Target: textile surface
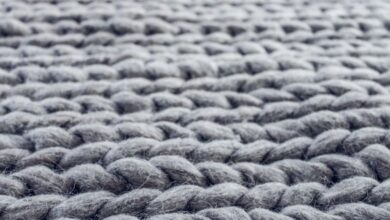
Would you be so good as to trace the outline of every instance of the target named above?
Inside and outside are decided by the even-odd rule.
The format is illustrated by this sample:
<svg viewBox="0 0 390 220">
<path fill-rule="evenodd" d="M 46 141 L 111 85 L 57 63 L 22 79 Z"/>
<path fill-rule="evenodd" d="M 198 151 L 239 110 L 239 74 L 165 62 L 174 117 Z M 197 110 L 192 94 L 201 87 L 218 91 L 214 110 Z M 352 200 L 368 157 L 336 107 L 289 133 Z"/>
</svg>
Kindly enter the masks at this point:
<svg viewBox="0 0 390 220">
<path fill-rule="evenodd" d="M 382 0 L 359 1 L 355 0 L 244 0 L 90 1 L 3 1 L 0 7 L 0 220 L 7 220 L 212 220 L 390 220 L 390 1 Z"/>
</svg>

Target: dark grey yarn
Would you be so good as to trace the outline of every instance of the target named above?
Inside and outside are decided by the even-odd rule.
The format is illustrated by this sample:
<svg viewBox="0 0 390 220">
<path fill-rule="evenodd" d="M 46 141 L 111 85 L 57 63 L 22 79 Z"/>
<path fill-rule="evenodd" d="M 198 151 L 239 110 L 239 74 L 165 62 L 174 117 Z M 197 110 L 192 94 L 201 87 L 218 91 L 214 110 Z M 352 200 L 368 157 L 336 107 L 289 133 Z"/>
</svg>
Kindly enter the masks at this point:
<svg viewBox="0 0 390 220">
<path fill-rule="evenodd" d="M 385 0 L 241 0 L 122 0 L 80 1 L 0 0 L 0 170 L 0 220 L 308 220 L 390 220 L 390 2 Z"/>
</svg>

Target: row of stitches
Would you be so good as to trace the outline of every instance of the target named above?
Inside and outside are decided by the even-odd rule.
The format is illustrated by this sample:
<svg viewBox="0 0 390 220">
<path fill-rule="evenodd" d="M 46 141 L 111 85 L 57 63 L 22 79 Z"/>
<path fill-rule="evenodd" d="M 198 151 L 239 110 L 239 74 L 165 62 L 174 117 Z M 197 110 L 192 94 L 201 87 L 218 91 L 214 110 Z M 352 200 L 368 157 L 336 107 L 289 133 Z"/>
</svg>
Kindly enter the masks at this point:
<svg viewBox="0 0 390 220">
<path fill-rule="evenodd" d="M 11 113 L 5 116 L 0 116 L 1 132 L 5 134 L 12 134 L 17 135 L 21 138 L 29 140 L 36 149 L 46 148 L 54 145 L 61 146 L 68 148 L 73 148 L 85 142 L 95 142 L 107 140 L 117 141 L 141 137 L 149 138 L 161 141 L 169 139 L 190 137 L 195 138 L 202 142 L 218 140 L 235 140 L 247 143 L 262 139 L 283 142 L 300 136 L 314 137 L 328 130 L 335 129 L 347 129 L 352 131 L 368 127 L 374 127 L 378 130 L 386 129 L 390 125 L 388 107 L 370 109 L 352 110 L 341 112 L 320 111 L 295 119 L 289 119 L 262 125 L 256 123 L 244 122 L 234 122 L 226 124 L 222 124 L 210 121 L 198 120 L 184 126 L 170 121 L 164 120 L 157 122 L 134 122 L 131 117 L 122 121 L 109 125 L 104 125 L 110 119 L 106 117 L 106 111 L 99 114 L 94 114 L 95 117 L 76 117 L 80 114 L 73 114 L 70 112 L 65 112 L 48 116 L 35 116 L 30 114 L 18 112 Z"/>
<path fill-rule="evenodd" d="M 222 77 L 232 75 L 247 73 L 254 75 L 269 71 L 295 71 L 298 75 L 300 70 L 305 74 L 314 76 L 314 68 L 309 62 L 301 60 L 293 59 L 290 57 L 279 57 L 273 58 L 262 55 L 253 55 L 242 57 L 235 57 L 240 60 L 235 62 L 230 58 L 217 60 L 216 61 L 208 60 L 206 56 L 190 55 L 181 58 L 173 62 L 158 60 L 146 62 L 136 58 L 125 59 L 121 59 L 116 63 L 111 66 L 106 64 L 94 65 L 87 65 L 81 68 L 77 68 L 63 65 L 62 66 L 42 68 L 37 65 L 17 66 L 9 72 L 1 71 L 2 79 L 0 82 L 4 84 L 17 84 L 25 82 L 69 82 L 86 81 L 87 79 L 98 80 L 111 80 L 127 78 L 144 78 L 153 80 L 165 78 L 177 78 L 190 79 L 204 77 Z M 361 72 L 374 75 L 373 70 L 370 71 L 367 67 L 356 67 L 357 70 L 348 70 L 351 74 Z M 345 67 L 343 71 L 348 71 Z M 7 58 L 11 62 L 10 57 Z"/>
<path fill-rule="evenodd" d="M 190 99 L 184 102 L 192 101 L 195 105 L 213 107 L 229 108 L 228 105 L 220 104 L 230 101 L 232 106 L 237 106 L 233 103 L 247 102 L 251 105 L 260 102 L 293 101 L 304 101 L 319 95 L 330 95 L 341 96 L 351 92 L 360 93 L 364 95 L 382 95 L 388 92 L 385 86 L 389 84 L 390 73 L 379 74 L 361 69 L 353 72 L 340 72 L 338 76 L 329 72 L 329 75 L 323 74 L 316 74 L 306 70 L 267 71 L 254 76 L 242 73 L 221 78 L 205 77 L 188 80 L 169 77 L 153 80 L 137 77 L 114 81 L 110 80 L 93 80 L 77 82 L 72 82 L 80 71 L 73 68 L 58 68 L 51 68 L 49 73 L 53 74 L 54 80 L 50 79 L 50 75 L 46 74 L 39 78 L 40 69 L 32 68 L 22 68 L 15 72 L 27 78 L 26 82 L 15 86 L 1 85 L 1 96 L 4 98 L 16 96 L 24 96 L 36 100 L 41 100 L 52 97 L 60 97 L 70 99 L 86 95 L 104 98 L 112 98 L 122 92 L 132 94 L 140 99 L 148 99 L 156 93 L 168 95 L 171 102 L 183 102 L 183 99 Z M 1 80 L 11 85 L 19 80 L 13 73 L 0 72 Z M 101 66 L 95 66 L 89 70 L 95 74 L 100 76 L 106 73 Z M 349 77 L 355 77 L 354 81 L 345 79 Z M 336 68 L 329 68 L 329 70 L 343 70 Z M 26 73 L 37 73 L 36 75 L 30 74 L 26 76 Z M 43 83 L 45 81 L 50 84 Z"/>
<path fill-rule="evenodd" d="M 251 189 L 232 183 L 223 183 L 207 189 L 192 185 L 182 185 L 163 192 L 155 189 L 142 188 L 117 196 L 104 191 L 99 191 L 88 193 L 84 193 L 68 198 L 58 195 L 48 194 L 19 199 L 7 196 L 0 196 L 3 202 L 0 207 L 2 219 L 21 219 L 25 218 L 44 219 L 55 219 L 61 217 L 65 217 L 85 219 L 91 218 L 102 219 L 106 217 L 122 214 L 139 217 L 143 219 L 163 213 L 170 213 L 197 212 L 201 215 L 209 213 L 211 219 L 237 219 L 233 217 L 241 217 L 238 219 L 263 219 L 267 217 L 286 220 L 295 219 L 299 220 L 320 218 L 330 220 L 350 220 L 371 218 L 377 220 L 390 217 L 388 198 L 384 198 L 381 194 L 387 195 L 389 184 L 384 182 L 382 187 L 370 178 L 356 177 L 341 182 L 330 189 L 326 189 L 322 186 L 315 183 L 304 183 L 289 187 L 275 183 L 259 185 Z M 153 217 L 149 219 L 209 219 L 196 217 L 200 215 L 183 214 L 167 214 Z M 373 205 L 360 202 L 361 201 L 371 202 L 372 196 L 379 198 Z M 319 202 L 316 207 L 310 206 L 311 202 Z M 126 215 L 121 217 L 127 220 Z M 281 212 L 279 214 L 271 211 Z M 246 212 L 250 213 L 250 218 Z"/>
<path fill-rule="evenodd" d="M 143 62 L 139 59 L 126 59 L 112 65 L 102 64 L 89 64 L 82 67 L 74 67 L 67 65 L 52 66 L 45 68 L 35 65 L 26 65 L 11 67 L 10 71 L 0 70 L 0 84 L 5 85 L 15 85 L 29 83 L 45 82 L 47 87 L 54 83 L 76 82 L 72 86 L 80 86 L 87 81 L 101 81 L 101 86 L 110 87 L 109 83 L 115 83 L 115 87 L 119 85 L 134 84 L 138 85 L 138 91 L 151 90 L 146 87 L 152 87 L 163 83 L 159 80 L 171 81 L 166 87 L 181 91 L 191 89 L 210 89 L 216 91 L 224 89 L 247 92 L 262 88 L 274 88 L 283 89 L 283 87 L 293 83 L 311 83 L 313 88 L 321 86 L 313 83 L 334 79 L 342 79 L 346 81 L 344 87 L 359 82 L 358 80 L 370 80 L 377 83 L 387 85 L 389 80 L 389 65 L 385 66 L 386 58 L 372 63 L 371 58 L 367 58 L 367 64 L 356 62 L 347 58 L 340 58 L 341 62 L 345 61 L 344 65 L 339 65 L 331 60 L 322 59 L 305 61 L 286 57 L 271 58 L 260 55 L 252 55 L 244 57 L 237 57 L 236 61 L 230 58 L 212 61 L 206 59 L 206 57 L 190 56 L 174 62 L 158 61 Z M 329 89 L 333 87 L 327 83 L 326 88 L 318 88 L 317 90 Z M 11 60 L 7 57 L 10 62 L 4 65 L 13 65 Z M 223 83 L 222 87 L 219 82 Z"/>
<path fill-rule="evenodd" d="M 246 95 L 226 92 L 218 95 L 226 95 L 228 99 L 219 99 L 226 102 L 212 102 L 212 99 L 201 99 L 196 103 L 184 97 L 171 95 L 166 93 L 158 93 L 145 98 L 130 93 L 122 92 L 116 95 L 110 100 L 97 96 L 90 95 L 80 96 L 70 100 L 62 98 L 47 98 L 38 102 L 33 102 L 29 99 L 21 96 L 13 96 L 0 103 L 0 121 L 6 121 L 14 116 L 7 117 L 7 114 L 16 114 L 22 116 L 36 115 L 41 117 L 34 117 L 28 122 L 27 130 L 44 125 L 43 123 L 39 123 L 42 119 L 48 121 L 53 117 L 68 114 L 69 119 L 74 118 L 75 123 L 70 123 L 69 126 L 86 123 L 90 118 L 90 123 L 99 123 L 115 125 L 125 122 L 136 122 L 149 123 L 167 121 L 184 126 L 200 120 L 209 121 L 221 124 L 229 124 L 243 122 L 250 122 L 264 124 L 303 117 L 317 111 L 343 112 L 350 109 L 352 113 L 345 113 L 347 117 L 357 112 L 367 112 L 372 109 L 371 114 L 375 114 L 377 109 L 389 106 L 388 95 L 377 95 L 369 96 L 364 93 L 350 92 L 338 97 L 330 95 L 319 95 L 301 102 L 294 100 L 266 100 L 265 104 L 253 97 Z M 189 95 L 204 95 L 204 93 L 183 93 Z M 214 93 L 212 97 L 218 96 Z M 47 123 L 46 125 L 56 125 Z"/>
<path fill-rule="evenodd" d="M 192 76 L 191 73 L 177 73 L 177 64 L 193 59 L 195 63 L 201 62 L 205 64 L 204 60 L 214 60 L 211 65 L 217 68 L 218 75 L 212 72 L 201 76 L 211 76 L 211 77 L 231 75 L 236 74 L 240 71 L 246 72 L 252 74 L 256 74 L 257 69 L 251 69 L 250 65 L 259 65 L 259 68 L 267 68 L 259 71 L 265 71 L 268 67 L 271 70 L 289 70 L 293 69 L 312 70 L 318 70 L 324 67 L 337 67 L 347 69 L 352 69 L 360 68 L 381 73 L 385 72 L 389 70 L 389 57 L 388 50 L 384 49 L 387 46 L 380 46 L 383 48 L 364 48 L 359 52 L 355 52 L 344 50 L 335 45 L 333 50 L 322 54 L 316 54 L 301 52 L 285 53 L 285 51 L 277 52 L 272 58 L 262 55 L 251 55 L 249 59 L 238 54 L 232 53 L 222 54 L 214 56 L 207 56 L 200 54 L 185 54 L 179 55 L 172 53 L 158 52 L 151 55 L 147 53 L 137 53 L 136 50 L 131 50 L 134 46 L 130 46 L 128 50 L 112 54 L 102 53 L 91 55 L 66 55 L 56 56 L 46 55 L 25 57 L 11 56 L 0 56 L 0 68 L 10 70 L 23 66 L 40 66 L 44 67 L 55 66 L 76 66 L 80 68 L 87 66 L 98 64 L 112 66 L 127 60 L 134 61 L 141 63 L 159 63 L 163 66 L 172 66 L 174 73 L 160 73 L 163 75 L 146 75 L 148 78 L 155 77 L 159 78 L 178 75 L 185 78 L 196 78 L 200 76 Z M 281 60 L 281 65 L 274 67 L 275 60 Z M 264 66 L 260 66 L 259 61 L 265 61 Z M 352 57 L 360 57 L 356 60 Z"/>
<path fill-rule="evenodd" d="M 26 21 L 31 21 L 42 20 L 52 23 L 61 20 L 67 20 L 82 21 L 91 18 L 109 18 L 117 15 L 128 16 L 132 18 L 160 17 L 168 21 L 177 20 L 186 20 L 195 21 L 209 19 L 220 20 L 224 19 L 241 20 L 260 17 L 279 19 L 296 17 L 294 18 L 302 19 L 324 17 L 332 18 L 349 17 L 355 18 L 368 17 L 373 14 L 380 18 L 383 17 L 385 9 L 389 8 L 388 4 L 377 5 L 373 4 L 363 6 L 354 4 L 348 5 L 337 5 L 309 3 L 301 4 L 290 3 L 285 3 L 284 7 L 273 3 L 251 4 L 247 2 L 243 2 L 240 4 L 230 4 L 226 2 L 216 4 L 211 7 L 190 5 L 158 3 L 158 2 L 137 4 L 131 3 L 124 4 L 116 2 L 108 4 L 93 4 L 83 5 L 68 2 L 64 3 L 59 3 L 55 6 L 44 3 L 29 5 L 11 3 L 2 6 L 5 15 L 19 18 Z M 39 16 L 31 12 L 39 12 Z M 302 10 L 303 7 L 308 10 Z"/>
<path fill-rule="evenodd" d="M 157 46 L 176 45 L 180 43 L 187 43 L 192 42 L 198 47 L 196 52 L 204 52 L 210 55 L 233 52 L 237 51 L 235 47 L 228 46 L 241 41 L 260 42 L 266 40 L 292 44 L 293 43 L 303 43 L 311 45 L 316 45 L 323 41 L 329 41 L 329 38 L 333 38 L 337 41 L 347 38 L 347 41 L 358 40 L 364 40 L 366 45 L 370 45 L 373 51 L 380 51 L 376 54 L 389 54 L 383 48 L 377 47 L 372 43 L 373 39 L 367 42 L 367 38 L 383 38 L 377 42 L 388 42 L 387 35 L 389 34 L 380 31 L 374 32 L 367 36 L 356 33 L 349 28 L 340 33 L 329 31 L 319 32 L 315 34 L 300 31 L 286 35 L 276 31 L 265 32 L 260 34 L 250 32 L 244 35 L 241 35 L 231 40 L 223 33 L 214 34 L 208 37 L 197 34 L 186 33 L 181 35 L 164 34 L 154 35 L 149 37 L 141 34 L 130 34 L 119 37 L 107 32 L 100 32 L 87 36 L 80 34 L 72 33 L 64 35 L 59 35 L 51 33 L 43 33 L 27 36 L 29 37 L 16 37 L 4 38 L 0 43 L 1 46 L 16 48 L 26 45 L 32 45 L 47 48 L 56 45 L 66 45 L 81 48 L 93 46 L 112 46 L 126 43 L 129 44 L 134 44 L 146 47 Z M 348 44 L 344 43 L 344 53 L 347 52 Z M 361 51 L 354 52 L 364 54 L 365 50 Z M 324 51 L 324 48 L 319 48 L 319 52 Z"/>
<path fill-rule="evenodd" d="M 151 60 L 155 56 L 163 54 L 169 55 L 176 60 L 185 58 L 192 55 L 205 56 L 213 60 L 231 59 L 235 57 L 241 57 L 256 54 L 265 56 L 268 54 L 277 58 L 285 55 L 292 60 L 291 56 L 301 57 L 306 55 L 305 60 L 311 57 L 305 54 L 320 56 L 327 55 L 332 59 L 334 64 L 345 62 L 349 60 L 354 60 L 360 67 L 365 66 L 364 62 L 358 60 L 360 56 L 372 54 L 378 56 L 388 55 L 386 48 L 387 38 L 377 44 L 365 41 L 358 40 L 349 42 L 338 40 L 322 40 L 309 45 L 302 43 L 293 43 L 285 44 L 272 40 L 257 40 L 253 38 L 243 39 L 236 42 L 230 43 L 224 41 L 221 35 L 217 34 L 212 34 L 208 40 L 204 41 L 196 35 L 186 35 L 187 38 L 180 37 L 173 42 L 169 42 L 175 37 L 168 35 L 159 35 L 160 41 L 156 38 L 150 38 L 153 42 L 144 46 L 139 44 L 144 44 L 139 39 L 146 39 L 139 35 L 133 35 L 121 38 L 112 45 L 90 45 L 78 48 L 77 46 L 59 43 L 57 44 L 48 42 L 48 45 L 21 45 L 14 48 L 9 46 L 3 45 L 0 52 L 2 57 L 9 56 L 17 58 L 32 58 L 38 56 L 52 56 L 56 58 L 67 56 L 103 56 L 105 53 L 115 64 L 121 57 L 114 54 L 127 54 L 124 49 L 133 50 L 139 53 L 138 58 L 145 60 Z M 339 61 L 334 58 L 336 55 L 343 59 Z M 7 44 L 12 41 L 4 41 L 3 44 Z M 344 61 L 343 55 L 349 57 Z M 307 69 L 313 69 L 308 66 Z"/>
<path fill-rule="evenodd" d="M 0 94 L 3 99 L 22 96 L 35 102 L 44 100 L 48 98 L 61 98 L 70 100 L 82 96 L 100 97 L 102 99 L 106 99 L 105 103 L 117 96 L 121 96 L 124 100 L 128 100 L 124 94 L 128 94 L 132 97 L 138 97 L 135 102 L 148 103 L 153 96 L 159 96 L 163 99 L 171 100 L 173 106 L 186 106 L 184 102 L 191 102 L 199 107 L 215 107 L 230 108 L 244 104 L 253 105 L 283 101 L 304 102 L 319 96 L 345 96 L 349 93 L 358 93 L 364 96 L 387 95 L 390 73 L 385 73 L 381 75 L 369 75 L 370 71 L 357 71 L 353 74 L 346 72 L 335 75 L 330 70 L 341 70 L 337 68 L 329 68 L 329 75 L 323 74 L 316 74 L 310 71 L 298 70 L 292 70 L 280 72 L 272 71 L 266 71 L 255 76 L 240 74 L 219 78 L 205 77 L 189 80 L 185 80 L 178 78 L 163 78 L 155 81 L 139 77 L 112 81 L 107 80 L 74 82 L 53 82 L 49 84 L 37 81 L 28 82 L 13 86 L 4 84 L 0 86 Z M 63 71 L 74 69 L 62 68 L 52 68 L 58 77 L 62 80 L 61 75 L 70 79 L 72 71 Z M 11 80 L 12 74 L 2 72 L 4 81 Z M 346 80 L 350 77 L 356 77 L 352 80 Z M 29 71 L 24 69 L 21 74 Z M 30 72 L 35 72 L 33 67 Z"/>
<path fill-rule="evenodd" d="M 61 153 L 64 154 L 64 150 L 57 148 L 38 153 L 36 161 L 47 160 L 50 155 L 61 162 L 60 169 L 70 168 L 63 172 L 57 173 L 42 165 L 32 166 L 12 172 L 8 175 L 1 175 L 0 182 L 1 188 L 0 193 L 17 197 L 52 193 L 59 194 L 77 194 L 83 192 L 106 190 L 117 194 L 140 188 L 151 188 L 164 190 L 178 185 L 189 184 L 200 186 L 211 186 L 229 182 L 237 183 L 241 186 L 254 187 L 259 184 L 268 183 L 276 184 L 276 182 L 290 185 L 305 182 L 316 182 L 326 185 L 336 187 L 340 182 L 355 176 L 366 177 L 371 180 L 385 181 L 390 175 L 388 171 L 390 164 L 389 158 L 390 151 L 382 145 L 369 145 L 352 157 L 334 154 L 327 154 L 311 158 L 310 160 L 290 159 L 283 158 L 284 154 L 278 158 L 272 158 L 276 162 L 266 161 L 267 165 L 261 165 L 251 162 L 239 162 L 231 165 L 218 162 L 209 162 L 192 163 L 183 157 L 172 155 L 155 156 L 148 160 L 133 157 L 116 160 L 112 152 L 107 153 L 106 168 L 98 164 L 91 164 L 87 162 L 98 162 L 99 156 L 105 153 L 96 148 L 94 158 L 87 158 L 86 164 L 77 165 L 72 159 L 83 159 L 70 154 L 61 159 Z M 22 165 L 30 159 L 23 150 L 14 149 L 6 151 L 2 149 L 1 156 L 9 160 L 14 158 L 26 156 L 20 160 Z M 254 148 L 243 150 L 235 155 L 239 160 L 242 153 L 246 154 Z M 381 160 L 380 165 L 372 164 L 371 160 Z M 382 193 L 375 196 L 377 200 L 385 198 Z M 77 152 L 86 152 L 85 147 Z M 351 180 L 345 185 L 349 185 L 356 180 Z M 99 146 L 110 146 L 107 142 Z M 114 162 L 107 162 L 108 158 Z M 255 150 L 259 150 L 259 144 Z"/>
<path fill-rule="evenodd" d="M 236 141 L 217 140 L 209 143 L 202 143 L 190 138 L 183 138 L 161 141 L 148 138 L 136 138 L 118 143 L 108 142 L 100 142 L 83 144 L 73 149 L 69 149 L 56 145 L 31 152 L 31 143 L 24 139 L 13 135 L 2 135 L 2 150 L 0 150 L 0 158 L 3 158 L 0 168 L 6 172 L 12 172 L 29 166 L 44 165 L 56 170 L 62 170 L 86 163 L 97 163 L 106 166 L 120 159 L 136 157 L 149 159 L 161 155 L 177 155 L 196 163 L 211 161 L 223 163 L 229 163 L 249 162 L 267 164 L 285 159 L 298 159 L 307 160 L 318 156 L 330 154 L 352 155 L 358 152 L 358 156 L 369 166 L 374 166 L 368 161 L 383 161 L 376 167 L 383 167 L 376 171 L 376 177 L 383 181 L 388 176 L 382 172 L 386 172 L 388 150 L 382 146 L 367 146 L 375 144 L 388 144 L 388 133 L 385 129 L 371 128 L 365 128 L 351 132 L 347 130 L 337 129 L 327 131 L 313 139 L 305 137 L 297 137 L 280 144 L 271 141 L 261 140 L 246 145 Z M 335 156 L 341 164 L 344 163 L 346 167 L 354 167 L 353 158 Z M 289 153 L 294 150 L 294 154 Z"/>
<path fill-rule="evenodd" d="M 277 70 L 279 62 L 280 68 L 294 67 L 311 70 L 318 68 L 320 60 L 327 61 L 326 65 L 343 66 L 352 69 L 370 67 L 370 59 L 366 56 L 380 56 L 385 57 L 389 55 L 385 39 L 381 44 L 375 45 L 371 43 L 358 41 L 354 42 L 348 42 L 336 40 L 331 40 L 321 41 L 315 44 L 309 45 L 301 43 L 293 43 L 286 45 L 270 40 L 264 40 L 253 42 L 250 40 L 245 40 L 230 44 L 215 42 L 204 42 L 200 43 L 182 42 L 177 42 L 171 45 L 147 45 L 149 46 L 136 45 L 138 36 L 132 36 L 132 39 L 127 38 L 117 44 L 109 46 L 99 45 L 92 45 L 81 48 L 77 48 L 71 45 L 58 44 L 54 44 L 47 47 L 42 47 L 38 45 L 23 45 L 16 48 L 4 46 L 0 48 L 0 56 L 3 60 L 7 57 L 21 60 L 27 60 L 29 59 L 39 61 L 39 56 L 42 61 L 50 58 L 54 61 L 66 57 L 75 59 L 84 56 L 85 60 L 92 59 L 100 56 L 104 58 L 108 64 L 113 65 L 124 60 L 129 58 L 138 59 L 142 62 L 148 63 L 154 61 L 164 61 L 164 55 L 166 62 L 175 62 L 192 58 L 205 59 L 217 66 L 227 62 L 231 62 L 243 69 L 247 69 L 246 63 L 255 58 L 272 60 L 274 64 L 270 66 Z"/>
<path fill-rule="evenodd" d="M 108 32 L 116 35 L 133 34 L 139 34 L 152 35 L 164 33 L 168 33 L 176 35 L 186 33 L 199 33 L 203 35 L 207 35 L 213 33 L 224 33 L 229 38 L 253 32 L 259 34 L 276 32 L 282 35 L 288 35 L 297 32 L 311 34 L 332 33 L 336 34 L 349 33 L 353 33 L 355 37 L 362 36 L 379 36 L 387 33 L 390 28 L 390 21 L 377 18 L 339 18 L 330 18 L 326 16 L 320 16 L 302 21 L 297 18 L 267 19 L 267 22 L 259 21 L 260 16 L 246 19 L 232 20 L 227 24 L 222 21 L 202 20 L 195 16 L 191 19 L 188 13 L 181 13 L 182 17 L 177 16 L 171 19 L 157 15 L 139 19 L 135 18 L 125 18 L 130 14 L 118 15 L 117 11 L 115 14 L 105 18 L 93 17 L 89 14 L 89 18 L 83 21 L 67 20 L 56 21 L 55 23 L 47 23 L 47 21 L 35 21 L 31 23 L 19 17 L 22 21 L 12 17 L 5 17 L 0 23 L 0 27 L 1 35 L 5 37 L 18 36 L 25 36 L 40 33 L 55 33 L 59 34 L 78 33 L 82 33 L 88 35 L 100 32 Z M 169 14 L 175 16 L 175 11 Z"/>
<path fill-rule="evenodd" d="M 248 36 L 244 39 L 237 40 L 237 42 L 227 44 L 225 43 L 208 41 L 204 42 L 198 42 L 200 36 L 196 35 L 186 35 L 174 37 L 170 35 L 159 35 L 155 38 L 146 38 L 141 35 L 130 35 L 126 37 L 118 38 L 118 42 L 111 42 L 113 45 L 87 45 L 81 48 L 76 48 L 81 45 L 74 44 L 76 38 L 83 38 L 73 34 L 60 37 L 64 40 L 60 42 L 53 42 L 45 40 L 41 42 L 36 41 L 31 45 L 21 45 L 15 44 L 16 38 L 2 41 L 2 59 L 4 63 L 7 55 L 11 57 L 7 60 L 34 61 L 39 62 L 39 56 L 42 56 L 41 61 L 51 58 L 52 62 L 65 58 L 81 59 L 84 55 L 86 60 L 101 57 L 102 61 L 110 64 L 114 64 L 130 57 L 139 59 L 149 62 L 155 60 L 176 61 L 191 58 L 210 58 L 216 61 L 231 60 L 248 56 L 263 55 L 258 57 L 264 59 L 270 56 L 283 63 L 290 61 L 292 63 L 302 63 L 298 66 L 305 69 L 312 69 L 317 67 L 314 61 L 327 60 L 336 65 L 341 62 L 347 62 L 358 67 L 369 65 L 372 61 L 366 56 L 374 56 L 382 59 L 390 54 L 386 50 L 388 47 L 388 40 L 376 41 L 376 44 L 370 42 L 359 40 L 349 40 L 349 42 L 338 40 L 321 40 L 310 45 L 292 42 L 287 44 L 283 44 L 274 40 L 258 39 Z M 106 39 L 103 33 L 99 33 L 96 39 L 99 43 L 108 42 L 100 39 Z M 220 35 L 213 35 L 215 41 L 223 41 Z M 50 38 L 50 36 L 45 35 L 38 38 L 43 39 Z M 290 57 L 299 58 L 296 62 Z M 343 60 L 336 60 L 337 56 Z M 354 62 L 348 61 L 353 59 L 356 60 Z M 350 57 L 344 61 L 345 57 Z M 302 60 L 303 57 L 307 61 Z M 310 63 L 303 64 L 308 61 Z M 143 40 L 148 39 L 147 42 Z"/>
<path fill-rule="evenodd" d="M 133 71 L 136 69 L 146 74 L 142 75 L 137 72 L 128 72 L 125 70 L 117 74 L 107 73 L 106 77 L 98 72 L 93 76 L 83 75 L 78 79 L 71 75 L 65 79 L 51 78 L 45 80 L 54 81 L 84 81 L 87 76 L 91 80 L 119 78 L 130 78 L 139 77 L 153 80 L 173 77 L 178 78 L 188 79 L 204 77 L 224 77 L 232 75 L 238 75 L 243 73 L 256 74 L 265 71 L 290 70 L 313 71 L 312 66 L 317 71 L 326 73 L 324 77 L 333 78 L 347 78 L 349 74 L 353 78 L 357 78 L 372 77 L 386 80 L 387 75 L 374 77 L 380 73 L 384 73 L 389 70 L 388 57 L 376 58 L 372 55 L 362 57 L 368 67 L 362 67 L 359 63 L 355 63 L 345 56 L 339 57 L 341 61 L 346 60 L 342 65 L 335 61 L 336 58 L 329 58 L 317 56 L 307 58 L 310 67 L 306 66 L 307 62 L 291 61 L 291 55 L 281 58 L 283 65 L 275 67 L 272 67 L 275 60 L 261 56 L 254 56 L 249 59 L 233 55 L 224 56 L 216 58 L 216 63 L 208 62 L 203 62 L 207 57 L 195 55 L 185 55 L 181 59 L 169 58 L 162 54 L 154 56 L 146 61 L 146 66 L 158 66 L 164 69 L 153 72 L 145 72 L 145 64 L 137 56 L 129 59 L 130 54 L 117 55 L 115 59 L 109 56 L 77 56 L 67 55 L 59 57 L 45 56 L 41 56 L 25 58 L 15 57 L 0 57 L 0 65 L 2 71 L 7 70 L 11 71 L 21 67 L 32 67 L 34 72 L 37 66 L 47 67 L 54 66 L 66 67 L 63 69 L 68 69 L 72 66 L 76 66 L 80 69 L 90 66 L 97 66 L 105 68 L 110 65 L 119 67 L 133 63 L 132 67 L 128 67 L 129 71 Z M 5 73 L 3 83 L 19 83 L 23 80 L 9 74 Z M 338 75 L 329 71 L 330 69 L 339 70 L 342 75 Z M 199 64 L 212 65 L 210 66 L 204 66 L 200 70 Z M 40 79 L 34 79 L 34 76 L 30 76 L 32 81 L 40 81 Z M 209 68 L 212 72 L 199 72 Z M 194 62 L 188 62 L 192 58 Z M 166 72 L 168 70 L 174 72 Z M 262 64 L 258 63 L 265 62 Z"/>
<path fill-rule="evenodd" d="M 288 53 L 292 51 L 303 52 L 312 54 L 325 55 L 327 51 L 332 56 L 336 55 L 337 50 L 341 54 L 349 53 L 352 55 L 363 55 L 365 50 L 379 51 L 375 55 L 380 56 L 380 51 L 384 54 L 389 54 L 384 51 L 387 46 L 388 39 L 378 39 L 371 41 L 356 39 L 343 40 L 339 39 L 323 39 L 313 42 L 299 43 L 301 42 L 280 42 L 270 39 L 257 39 L 258 35 L 252 34 L 246 35 L 236 39 L 231 42 L 223 33 L 216 33 L 205 37 L 199 34 L 186 34 L 175 36 L 168 34 L 160 34 L 152 37 L 136 34 L 119 37 L 115 37 L 115 41 L 110 40 L 111 36 L 101 32 L 90 38 L 100 43 L 100 45 L 87 45 L 80 47 L 75 41 L 83 36 L 75 34 L 69 34 L 61 37 L 62 42 L 42 41 L 35 41 L 29 45 L 19 45 L 16 40 L 24 38 L 13 37 L 2 40 L 3 51 L 10 55 L 17 50 L 25 53 L 20 55 L 28 56 L 28 50 L 43 53 L 52 49 L 54 53 L 73 53 L 85 51 L 90 54 L 96 51 L 101 51 L 107 53 L 119 53 L 122 47 L 135 50 L 139 53 L 147 53 L 166 52 L 183 54 L 187 53 L 217 55 L 227 53 L 246 54 L 283 52 Z M 53 34 L 40 34 L 41 37 L 50 38 Z"/>
</svg>

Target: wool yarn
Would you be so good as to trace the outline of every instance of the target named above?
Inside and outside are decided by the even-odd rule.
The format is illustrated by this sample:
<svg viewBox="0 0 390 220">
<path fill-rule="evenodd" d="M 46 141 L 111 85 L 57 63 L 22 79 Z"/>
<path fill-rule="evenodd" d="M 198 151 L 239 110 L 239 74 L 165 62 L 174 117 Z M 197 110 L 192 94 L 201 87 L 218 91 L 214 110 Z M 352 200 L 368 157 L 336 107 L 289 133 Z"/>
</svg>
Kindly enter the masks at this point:
<svg viewBox="0 0 390 220">
<path fill-rule="evenodd" d="M 385 0 L 315 0 L 103 0 L 99 1 L 79 0 L 62 1 L 20 0 L 10 1 L 0 0 L 0 178 L 0 220 L 349 220 L 390 220 L 390 2 Z"/>
</svg>

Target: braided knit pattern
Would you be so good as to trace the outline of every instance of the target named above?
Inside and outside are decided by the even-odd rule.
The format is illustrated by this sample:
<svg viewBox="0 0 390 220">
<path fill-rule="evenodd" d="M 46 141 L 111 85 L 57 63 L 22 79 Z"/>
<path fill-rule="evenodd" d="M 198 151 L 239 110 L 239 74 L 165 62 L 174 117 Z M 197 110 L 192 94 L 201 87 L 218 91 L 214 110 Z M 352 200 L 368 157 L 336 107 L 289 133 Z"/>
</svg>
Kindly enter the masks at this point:
<svg viewBox="0 0 390 220">
<path fill-rule="evenodd" d="M 390 220 L 390 0 L 163 0 L 72 0 L 68 1 L 16 0 L 0 0 L 0 220 Z"/>
</svg>

